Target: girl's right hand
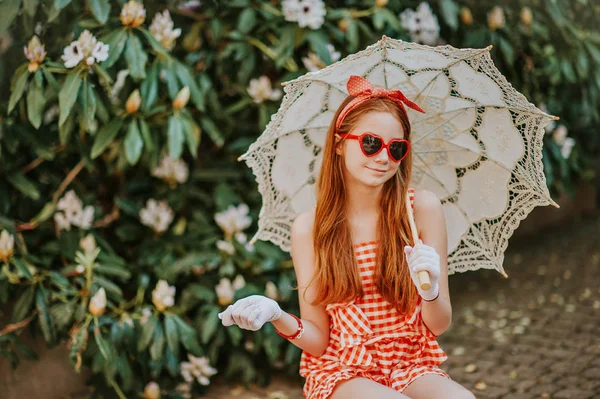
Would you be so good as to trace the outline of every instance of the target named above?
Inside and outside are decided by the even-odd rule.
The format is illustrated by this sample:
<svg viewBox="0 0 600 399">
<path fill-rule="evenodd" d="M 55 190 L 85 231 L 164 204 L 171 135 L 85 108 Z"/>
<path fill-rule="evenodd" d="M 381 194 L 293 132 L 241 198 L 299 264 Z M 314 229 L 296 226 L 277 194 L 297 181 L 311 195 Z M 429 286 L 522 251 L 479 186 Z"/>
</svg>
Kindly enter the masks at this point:
<svg viewBox="0 0 600 399">
<path fill-rule="evenodd" d="M 238 325 L 240 328 L 255 331 L 259 330 L 266 322 L 270 322 L 281 318 L 282 311 L 276 301 L 261 295 L 253 295 L 237 301 L 223 312 L 219 313 L 218 316 L 221 319 L 224 326 L 230 326 L 234 324 Z"/>
</svg>

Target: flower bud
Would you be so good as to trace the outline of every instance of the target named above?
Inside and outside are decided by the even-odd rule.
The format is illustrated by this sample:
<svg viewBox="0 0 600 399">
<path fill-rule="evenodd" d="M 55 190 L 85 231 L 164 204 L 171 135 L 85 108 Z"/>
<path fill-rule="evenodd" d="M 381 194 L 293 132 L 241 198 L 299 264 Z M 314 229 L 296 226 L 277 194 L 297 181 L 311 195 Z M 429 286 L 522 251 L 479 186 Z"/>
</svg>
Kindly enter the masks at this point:
<svg viewBox="0 0 600 399">
<path fill-rule="evenodd" d="M 533 18 L 532 10 L 528 7 L 523 7 L 520 14 L 520 18 L 522 23 L 529 26 L 532 22 Z"/>
<path fill-rule="evenodd" d="M 135 0 L 131 0 L 124 4 L 121 11 L 120 18 L 123 25 L 132 27 L 133 28 L 140 26 L 144 22 L 146 14 L 146 11 L 142 4 L 135 1 Z"/>
<path fill-rule="evenodd" d="M 338 23 L 338 27 L 341 31 L 346 32 L 349 25 L 350 21 L 346 19 L 341 19 Z"/>
<path fill-rule="evenodd" d="M 45 45 L 42 44 L 39 39 L 35 34 L 29 42 L 27 46 L 24 46 L 24 53 L 26 57 L 29 61 L 28 67 L 28 71 L 32 73 L 36 71 L 41 63 L 43 62 L 46 56 Z"/>
<path fill-rule="evenodd" d="M 83 249 L 86 254 L 90 254 L 94 252 L 94 251 L 97 247 L 94 236 L 91 234 L 89 234 L 82 239 L 81 239 L 79 243 L 81 248 Z"/>
<path fill-rule="evenodd" d="M 462 7 L 460 11 L 460 17 L 463 24 L 467 25 L 471 25 L 473 21 L 473 17 L 471 11 L 468 7 Z"/>
<path fill-rule="evenodd" d="M 9 258 L 13 256 L 14 244 L 14 236 L 10 234 L 4 229 L 0 235 L 0 260 L 7 262 Z"/>
<path fill-rule="evenodd" d="M 143 397 L 145 399 L 160 399 L 161 395 L 159 386 L 156 382 L 152 381 L 147 384 L 144 390 Z"/>
<path fill-rule="evenodd" d="M 96 293 L 91 299 L 89 305 L 89 310 L 92 315 L 97 316 L 102 315 L 105 311 L 107 302 L 106 298 L 106 294 L 104 288 L 100 288 Z"/>
<path fill-rule="evenodd" d="M 190 96 L 190 90 L 188 86 L 185 86 L 180 90 L 175 99 L 173 102 L 173 107 L 176 109 L 180 109 L 186 106 L 189 100 Z"/>
<path fill-rule="evenodd" d="M 375 2 L 376 6 L 381 8 L 386 6 L 387 5 L 389 0 L 376 0 Z"/>
<path fill-rule="evenodd" d="M 127 113 L 132 114 L 136 112 L 137 112 L 140 107 L 141 103 L 141 98 L 140 93 L 138 89 L 136 89 L 136 90 L 132 92 L 128 98 L 125 106 Z"/>
<path fill-rule="evenodd" d="M 488 26 L 490 30 L 494 31 L 505 26 L 505 17 L 503 9 L 499 6 L 495 6 L 487 15 Z"/>
</svg>

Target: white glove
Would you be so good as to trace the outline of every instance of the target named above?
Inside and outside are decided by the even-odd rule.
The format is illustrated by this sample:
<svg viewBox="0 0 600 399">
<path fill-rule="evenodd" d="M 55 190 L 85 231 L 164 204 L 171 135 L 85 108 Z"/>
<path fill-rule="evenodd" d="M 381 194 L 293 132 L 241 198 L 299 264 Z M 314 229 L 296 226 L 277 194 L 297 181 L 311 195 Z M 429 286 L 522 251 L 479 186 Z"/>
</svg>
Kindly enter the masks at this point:
<svg viewBox="0 0 600 399">
<path fill-rule="evenodd" d="M 439 290 L 440 264 L 440 257 L 434 248 L 423 243 L 421 239 L 414 247 L 406 246 L 404 247 L 404 251 L 407 257 L 408 264 L 412 280 L 418 290 L 420 296 L 425 300 L 429 301 L 434 299 L 438 296 Z M 425 291 L 421 289 L 418 279 L 418 272 L 424 270 L 428 272 L 430 279 L 431 285 L 430 289 Z"/>
<path fill-rule="evenodd" d="M 235 324 L 243 329 L 255 331 L 260 329 L 265 323 L 279 319 L 281 317 L 282 311 L 277 302 L 271 299 L 261 295 L 252 295 L 237 301 L 223 312 L 219 313 L 218 316 L 221 319 L 224 326 L 230 326 Z"/>
</svg>

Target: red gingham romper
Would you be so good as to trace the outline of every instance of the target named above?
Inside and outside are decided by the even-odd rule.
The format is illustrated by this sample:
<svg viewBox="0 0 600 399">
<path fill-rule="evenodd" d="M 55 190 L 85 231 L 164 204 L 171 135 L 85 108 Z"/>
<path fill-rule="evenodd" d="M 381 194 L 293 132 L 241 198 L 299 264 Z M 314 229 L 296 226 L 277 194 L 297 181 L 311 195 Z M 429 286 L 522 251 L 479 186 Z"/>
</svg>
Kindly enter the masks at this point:
<svg viewBox="0 0 600 399">
<path fill-rule="evenodd" d="M 375 267 L 375 253 L 376 241 L 353 244 L 364 290 L 364 297 L 345 303 L 328 304 L 325 309 L 330 317 L 330 342 L 324 354 L 318 358 L 303 351 L 300 366 L 300 375 L 306 379 L 303 394 L 308 399 L 328 399 L 338 383 L 356 377 L 365 377 L 401 392 L 415 379 L 425 374 L 431 373 L 450 378 L 439 366 L 448 358 L 436 341 L 436 337 L 427 327 L 421 317 L 421 297 L 417 294 L 415 310 L 410 314 L 402 315 L 386 301 L 376 289 L 373 278 Z M 411 206 L 414 200 L 414 189 L 409 188 Z"/>
</svg>

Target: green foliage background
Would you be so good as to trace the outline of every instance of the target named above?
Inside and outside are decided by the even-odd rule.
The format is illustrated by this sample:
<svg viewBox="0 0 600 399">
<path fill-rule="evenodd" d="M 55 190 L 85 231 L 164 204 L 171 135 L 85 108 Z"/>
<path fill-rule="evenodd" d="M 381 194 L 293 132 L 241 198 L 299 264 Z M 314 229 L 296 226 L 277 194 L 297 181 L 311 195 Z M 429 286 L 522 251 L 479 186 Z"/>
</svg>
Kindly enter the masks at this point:
<svg viewBox="0 0 600 399">
<path fill-rule="evenodd" d="M 188 353 L 203 357 L 228 377 L 240 377 L 245 381 L 267 382 L 275 367 L 297 373 L 300 351 L 277 336 L 270 324 L 256 333 L 221 326 L 216 315 L 222 309 L 214 289 L 221 278 L 242 275 L 248 284 L 234 294 L 236 299 L 254 293 L 263 294 L 268 280 L 278 285 L 281 307 L 297 313 L 294 273 L 288 256 L 269 243 L 257 242 L 253 251 L 228 236 L 236 251 L 232 256 L 217 249 L 216 243 L 224 237 L 213 216 L 231 205 L 248 204 L 253 222 L 247 233 L 254 231 L 261 203 L 252 174 L 237 159 L 264 128 L 278 107 L 278 101 L 253 102 L 247 91 L 249 80 L 266 74 L 274 85 L 307 73 L 301 60 L 310 50 L 330 64 L 329 42 L 345 57 L 377 41 L 383 35 L 410 40 L 397 15 L 407 8 L 415 8 L 419 2 L 392 0 L 380 7 L 372 1 L 328 1 L 324 25 L 318 29 L 302 28 L 284 19 L 279 1 L 253 0 L 207 1 L 193 11 L 178 10 L 176 3 L 146 2 L 146 22 L 138 28 L 123 27 L 118 17 L 124 1 L 94 0 L 4 0 L 0 2 L 0 31 L 11 35 L 13 42 L 0 59 L 0 227 L 15 237 L 15 255 L 2 265 L 0 276 L 0 300 L 12 315 L 9 326 L 0 328 L 0 351 L 17 365 L 21 356 L 35 356 L 18 338 L 25 327 L 40 335 L 51 345 L 69 341 L 73 365 L 91 368 L 97 392 L 122 397 L 140 393 L 148 381 L 156 381 L 167 393 L 181 381 L 179 366 Z M 577 144 L 566 160 L 549 133 L 545 139 L 544 160 L 548 184 L 554 196 L 564 190 L 572 193 L 578 180 L 591 177 L 590 161 L 600 153 L 600 31 L 600 7 L 587 0 L 476 1 L 472 0 L 438 0 L 429 2 L 440 22 L 442 39 L 455 47 L 484 47 L 493 43 L 492 57 L 511 83 L 533 103 L 546 103 L 550 114 L 558 115 Z M 108 59 L 91 67 L 65 68 L 60 58 L 64 48 L 86 28 L 110 47 Z M 59 198 L 72 188 L 86 205 L 94 206 L 94 224 L 89 231 L 76 228 L 58 233 L 53 217 Z M 140 223 L 139 212 L 150 198 L 168 201 L 176 219 L 164 234 L 157 234 Z M 171 52 L 167 50 L 146 30 L 153 15 L 169 7 L 176 26 L 184 31 Z M 166 153 L 186 161 L 191 173 L 186 183 L 170 185 L 150 174 Z M 95 264 L 84 274 L 76 272 L 79 240 L 91 232 L 101 249 Z M 35 72 L 29 72 L 23 50 L 37 26 L 49 56 Z M 161 278 L 177 288 L 175 306 L 161 312 L 152 305 L 151 292 Z M 110 303 L 105 314 L 95 318 L 88 311 L 89 298 L 103 287 Z M 111 102 L 109 93 L 119 70 L 130 69 L 118 102 Z M 503 7 L 507 25 L 491 31 L 486 16 L 494 6 Z M 130 115 L 124 109 L 127 98 L 136 88 L 141 92 L 142 108 Z M 179 111 L 171 104 L 184 85 L 190 88 L 191 102 Z M 531 7 L 533 19 L 529 26 L 519 18 L 523 6 Z M 44 113 L 58 104 L 59 117 L 46 123 Z M 474 21 L 468 25 L 461 15 L 461 8 L 469 7 Z M 142 309 L 153 308 L 153 315 L 141 326 Z"/>
</svg>

